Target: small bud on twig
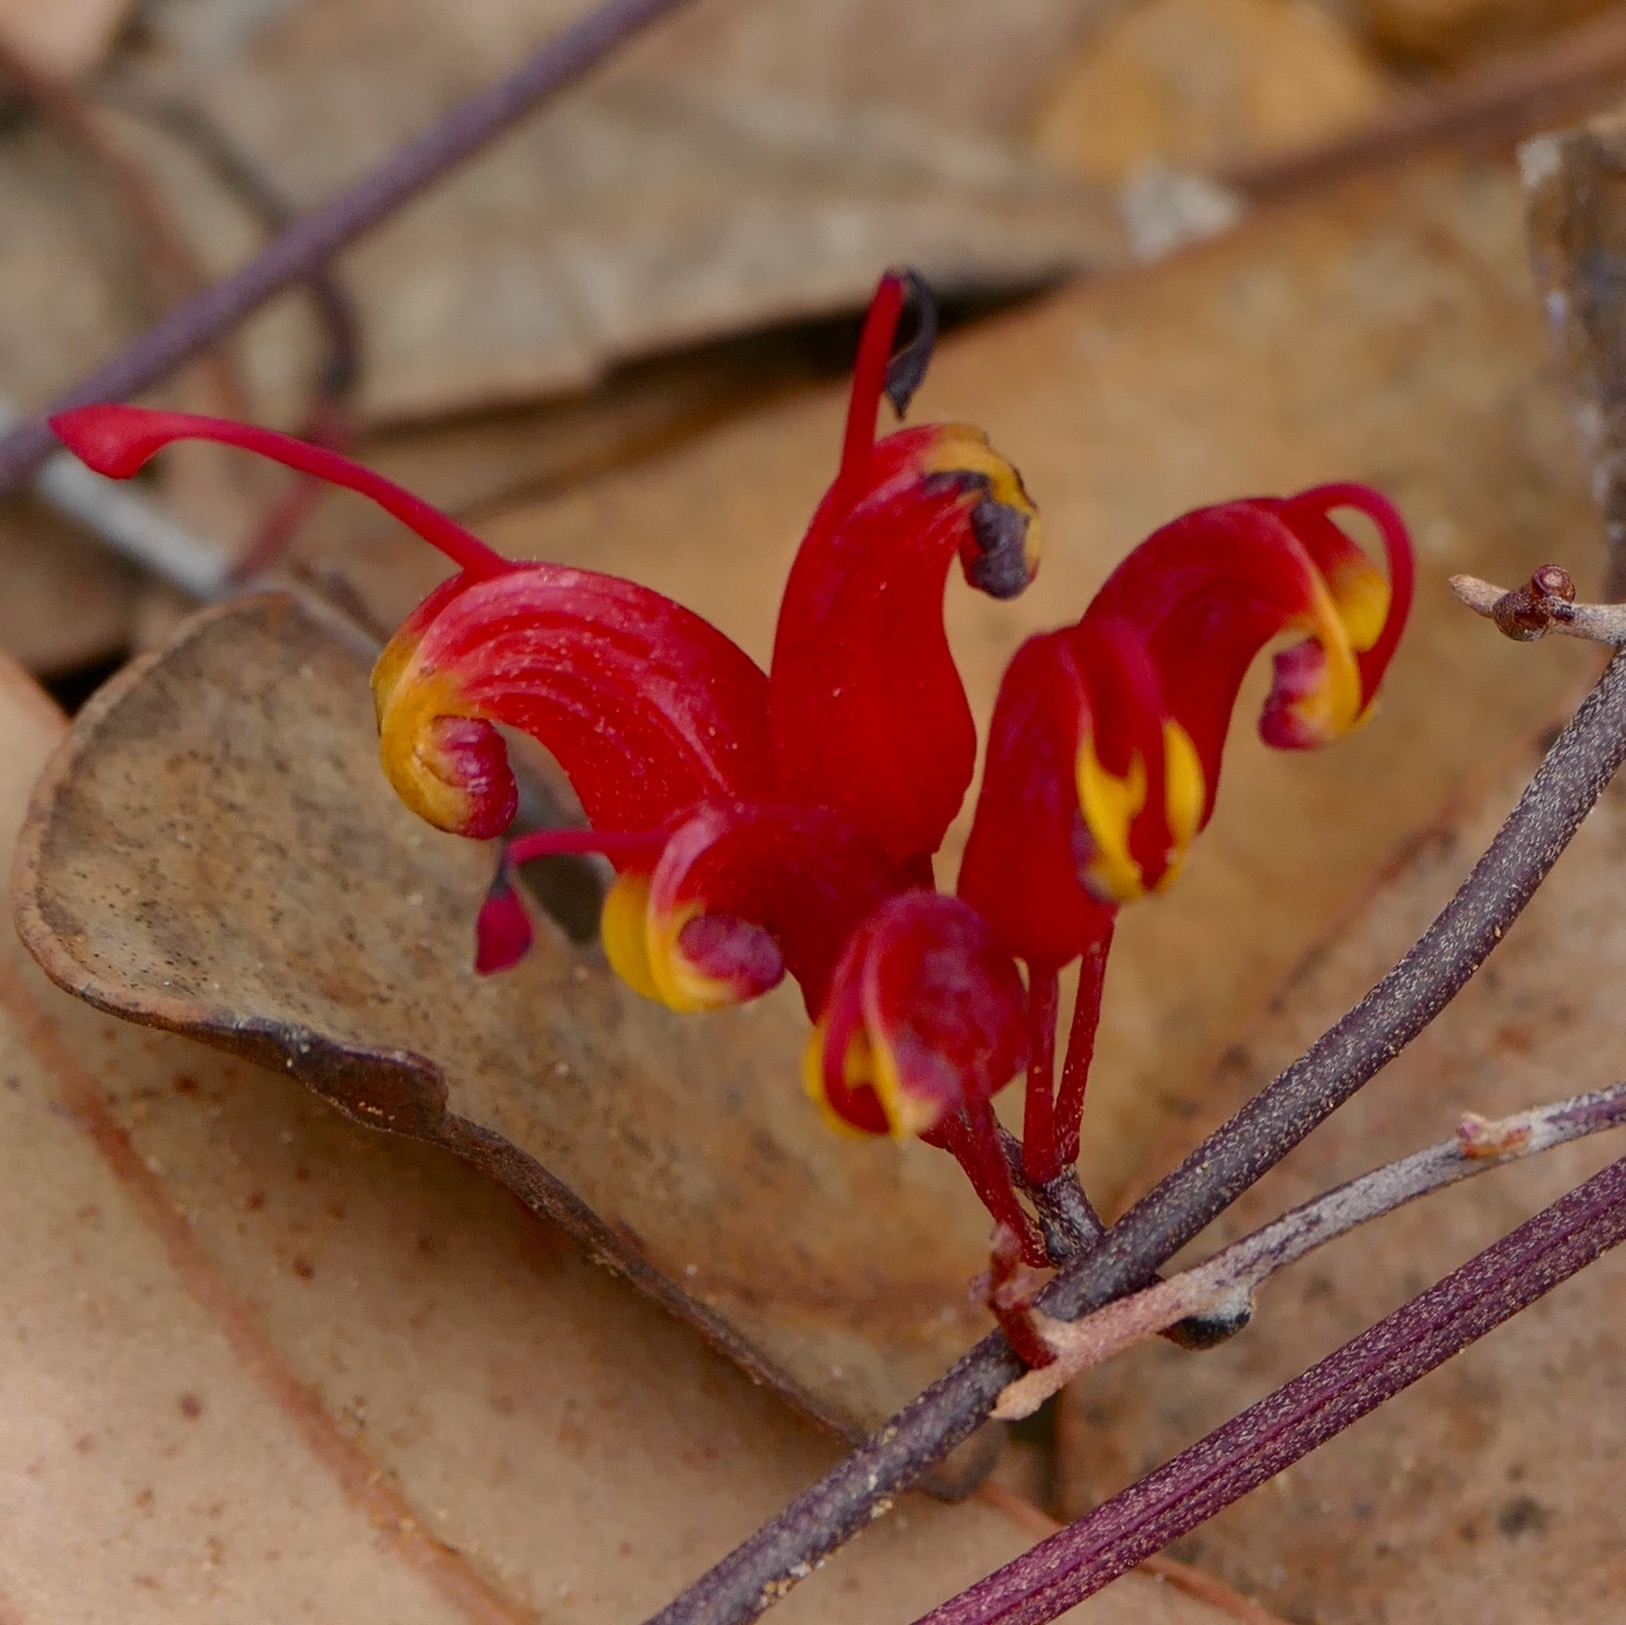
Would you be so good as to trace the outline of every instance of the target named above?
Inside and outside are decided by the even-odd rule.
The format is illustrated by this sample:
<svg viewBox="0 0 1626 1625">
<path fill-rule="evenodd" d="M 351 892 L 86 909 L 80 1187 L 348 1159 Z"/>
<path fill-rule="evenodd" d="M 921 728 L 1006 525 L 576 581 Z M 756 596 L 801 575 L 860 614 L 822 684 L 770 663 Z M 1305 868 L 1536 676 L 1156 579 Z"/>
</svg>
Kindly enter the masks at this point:
<svg viewBox="0 0 1626 1625">
<path fill-rule="evenodd" d="M 1516 641 L 1531 642 L 1552 631 L 1618 648 L 1626 644 L 1626 604 L 1576 604 L 1574 579 L 1561 566 L 1550 564 L 1540 567 L 1522 587 L 1507 591 L 1473 576 L 1461 575 L 1450 578 L 1450 586 L 1460 601 L 1479 614 L 1493 620 L 1504 635 Z"/>
</svg>

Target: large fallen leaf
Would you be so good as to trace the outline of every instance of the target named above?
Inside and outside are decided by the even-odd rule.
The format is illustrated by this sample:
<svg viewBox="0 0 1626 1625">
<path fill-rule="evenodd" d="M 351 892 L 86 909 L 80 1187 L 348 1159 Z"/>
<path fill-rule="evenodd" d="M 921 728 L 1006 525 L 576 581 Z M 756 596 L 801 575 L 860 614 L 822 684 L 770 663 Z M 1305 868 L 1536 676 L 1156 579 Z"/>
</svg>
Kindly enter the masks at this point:
<svg viewBox="0 0 1626 1625">
<path fill-rule="evenodd" d="M 1616 1619 L 1626 1587 L 1619 1463 L 1626 1452 L 1626 1410 L 1618 1398 L 1626 1357 L 1626 1259 L 1612 1255 L 1190 1537 L 1181 1550 L 1293 1619 L 1417 1625 L 1472 1616 L 1487 1625 Z M 1449 1135 L 1463 1110 L 1494 1116 L 1619 1079 L 1626 1054 L 1620 1000 L 1626 941 L 1618 900 L 1626 873 L 1626 787 L 1612 787 L 1487 968 L 1424 1035 L 1227 1216 L 1222 1231 L 1233 1235 L 1359 1171 Z M 1481 1176 L 1345 1237 L 1263 1290 L 1253 1325 L 1230 1344 L 1195 1359 L 1147 1346 L 1081 1380 L 1065 1394 L 1061 1460 L 1068 1506 L 1076 1513 L 1315 1361 L 1619 1153 L 1619 1140 L 1608 1136 Z M 1426 830 L 1339 937 L 1306 963 L 1216 1077 L 1209 1112 L 1232 1109 L 1359 997 L 1407 946 L 1464 875 L 1536 764 L 1536 753 L 1520 751 L 1474 806 Z M 1439 710 L 1467 726 L 1453 695 L 1441 692 Z M 1521 650 L 1536 681 L 1548 650 Z M 1501 731 L 1479 728 L 1482 749 L 1493 750 Z"/>
<path fill-rule="evenodd" d="M 36 70 L 62 81 L 87 76 L 102 60 L 135 7 L 134 0 L 4 0 L 0 5 L 0 40 Z"/>
<path fill-rule="evenodd" d="M 418 418 L 578 390 L 627 359 L 773 323 L 860 308 L 884 263 L 918 263 L 948 288 L 981 293 L 1024 289 L 1124 256 L 1116 212 L 1100 194 L 979 136 L 962 121 L 938 129 L 899 119 L 886 109 L 840 108 L 662 66 L 657 54 L 578 91 L 538 114 L 346 254 L 342 270 L 364 313 L 368 352 L 360 405 L 370 418 Z M 212 268 L 223 275 L 245 255 L 245 213 L 169 127 L 151 116 L 155 98 L 183 97 L 300 206 L 319 202 L 366 172 L 431 116 L 505 71 L 584 7 L 545 0 L 519 5 L 449 7 L 420 0 L 307 0 L 273 21 L 225 61 L 180 50 L 137 58 L 120 103 L 138 115 L 125 123 Z M 283 416 L 307 388 L 311 349 L 266 326 L 245 345 L 263 409 Z M 988 72 L 970 37 L 962 41 L 966 71 Z"/>
<path fill-rule="evenodd" d="M 125 672 L 86 708 L 41 790 L 19 868 L 22 932 L 56 980 L 107 1009 L 196 1035 L 291 1072 L 360 1120 L 444 1144 L 497 1176 L 814 1414 L 849 1429 L 877 1422 L 932 1379 L 984 1326 L 967 1284 L 986 1259 L 987 1221 L 953 1161 L 924 1147 L 845 1141 L 831 1134 L 799 1087 L 806 1019 L 792 994 L 703 1020 L 673 1015 L 625 989 L 594 949 L 576 949 L 555 929 L 516 974 L 481 981 L 472 971 L 472 918 L 491 872 L 487 849 L 428 830 L 396 802 L 379 769 L 366 661 L 294 601 L 269 597 L 199 615 L 157 659 Z"/>
<path fill-rule="evenodd" d="M 1057 76 L 1042 106 L 1034 137 L 1039 150 L 1062 167 L 1102 182 L 1121 182 L 1150 161 L 1211 172 L 1278 157 L 1370 123 L 1394 98 L 1396 88 L 1353 32 L 1314 6 L 1283 0 L 1151 0 L 1121 12 L 1085 43 Z"/>
<path fill-rule="evenodd" d="M 0 1613 L 9 1625 L 258 1625 L 279 1618 L 323 1625 L 511 1625 L 553 1619 L 616 1625 L 642 1617 L 829 1464 L 832 1446 L 703 1345 L 693 1332 L 581 1257 L 569 1238 L 446 1152 L 351 1124 L 296 1083 L 180 1038 L 111 1021 L 50 986 L 7 932 L 0 968 Z M 1030 1537 L 1025 1521 L 975 1502 L 951 1509 L 914 1497 L 785 1604 L 785 1620 L 873 1625 L 910 1617 L 1016 1552 Z M 32 781 L 65 725 L 16 668 L 0 660 L 0 862 L 5 861 Z M 1078 1614 L 1101 1625 L 1216 1625 L 1223 1615 L 1137 1574 Z"/>
<path fill-rule="evenodd" d="M 1463 615 L 1443 583 L 1457 569 L 1515 582 L 1555 555 L 1584 571 L 1598 551 L 1585 473 L 1527 269 L 1518 184 L 1507 165 L 1444 159 L 1365 179 L 1254 218 L 1231 236 L 1165 264 L 1063 294 L 951 340 L 934 366 L 915 415 L 978 421 L 1017 463 L 1045 518 L 1046 556 L 1037 584 L 1016 604 L 994 604 L 953 584 L 947 598 L 952 632 L 977 712 L 986 718 L 1002 665 L 1025 632 L 1075 617 L 1116 559 L 1160 522 L 1201 503 L 1338 479 L 1367 479 L 1391 493 L 1411 522 L 1420 552 L 1420 601 L 1372 725 L 1325 753 L 1282 757 L 1256 743 L 1245 699 L 1214 820 L 1177 887 L 1124 913 L 1107 992 L 1106 1022 L 1086 1119 L 1085 1171 L 1109 1204 L 1169 1115 L 1195 1109 L 1210 1062 L 1375 864 L 1480 760 L 1484 731 L 1530 727 L 1588 659 L 1579 646 L 1553 651 L 1537 666 Z M 700 611 L 764 659 L 788 559 L 834 467 L 844 400 L 836 388 L 759 413 L 621 474 L 481 520 L 483 533 L 504 552 L 598 566 L 650 583 Z M 440 562 L 419 543 L 378 537 L 334 558 L 391 621 L 435 578 Z"/>
<path fill-rule="evenodd" d="M 935 0 L 927 13 L 913 0 L 699 0 L 680 9 L 673 22 L 635 47 L 614 71 L 633 75 L 657 71 L 718 92 L 742 91 L 847 111 L 878 108 L 943 129 L 969 131 L 985 137 L 1020 139 L 1026 135 L 1037 102 L 1067 49 L 1140 0 Z"/>
<path fill-rule="evenodd" d="M 134 622 L 138 580 L 135 570 L 64 520 L 26 500 L 0 505 L 0 649 L 34 672 L 52 675 L 116 657 L 128 646 Z"/>
<path fill-rule="evenodd" d="M 1423 63 L 1448 70 L 1474 59 L 1528 45 L 1582 17 L 1606 10 L 1616 0 L 1354 0 L 1354 10 L 1376 45 L 1410 67 Z"/>
</svg>

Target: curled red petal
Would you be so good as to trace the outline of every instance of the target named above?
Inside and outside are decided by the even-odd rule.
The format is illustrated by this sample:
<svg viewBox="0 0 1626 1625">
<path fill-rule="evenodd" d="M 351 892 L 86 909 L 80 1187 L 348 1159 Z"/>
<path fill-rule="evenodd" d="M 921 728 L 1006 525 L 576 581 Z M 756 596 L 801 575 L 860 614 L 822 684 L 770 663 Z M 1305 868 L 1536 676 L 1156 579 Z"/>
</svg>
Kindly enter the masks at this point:
<svg viewBox="0 0 1626 1625">
<path fill-rule="evenodd" d="M 1412 596 L 1413 558 L 1404 525 L 1390 503 L 1364 486 L 1325 486 L 1287 500 L 1259 499 L 1200 510 L 1160 529 L 1118 566 L 1077 626 L 1029 642 L 1012 663 L 996 705 L 984 785 L 962 869 L 959 892 L 986 913 L 1010 950 L 1042 967 L 1063 962 L 1098 938 L 1100 923 L 1087 898 L 1122 903 L 1167 883 L 1213 809 L 1226 733 L 1243 675 L 1263 646 L 1286 631 L 1305 638 L 1275 657 L 1275 678 L 1259 730 L 1269 744 L 1297 748 L 1324 743 L 1363 721 L 1404 624 Z M 1342 507 L 1356 507 L 1378 523 L 1389 559 L 1389 581 L 1331 518 Z"/>
<path fill-rule="evenodd" d="M 901 410 L 924 372 L 935 324 L 927 291 L 914 273 L 894 271 L 881 280 L 861 337 L 840 468 L 799 549 L 783 598 L 771 667 L 770 714 L 776 786 L 787 798 L 839 809 L 922 875 L 963 797 L 974 767 L 975 730 L 943 628 L 942 601 L 949 566 L 957 554 L 968 582 L 995 597 L 1013 597 L 1031 581 L 1039 550 L 1038 518 L 1017 474 L 978 430 L 957 424 L 916 427 L 875 442 L 875 418 L 883 393 Z M 898 319 L 911 297 L 921 317 L 915 341 L 894 355 Z"/>
<path fill-rule="evenodd" d="M 1031 581 L 1038 542 L 1037 516 L 1015 473 L 976 430 L 950 425 L 904 430 L 879 443 L 867 468 L 871 484 L 855 501 L 839 483 L 825 498 L 798 553 L 786 586 L 774 645 L 769 704 L 776 783 L 782 795 L 843 810 L 902 861 L 934 853 L 962 800 L 974 768 L 976 733 L 943 625 L 943 597 L 950 563 L 958 555 L 969 580 L 996 596 L 1010 596 Z"/>
<path fill-rule="evenodd" d="M 1083 617 L 1082 629 L 1113 619 L 1131 625 L 1146 644 L 1170 711 L 1191 739 L 1205 775 L 1202 824 L 1212 812 L 1224 742 L 1241 679 L 1259 650 L 1282 633 L 1299 632 L 1313 648 L 1295 647 L 1277 658 L 1277 683 L 1263 709 L 1261 735 L 1280 748 L 1307 748 L 1338 737 L 1363 721 L 1410 610 L 1413 579 L 1412 549 L 1400 516 L 1380 494 L 1361 485 L 1319 487 L 1290 499 L 1252 499 L 1198 510 L 1165 526 L 1135 549 L 1109 578 Z M 1358 508 L 1378 522 L 1388 558 L 1389 578 L 1339 529 L 1331 515 L 1340 507 Z"/>
<path fill-rule="evenodd" d="M 1086 673 L 1076 658 L 1070 631 L 1033 636 L 1018 649 L 1002 680 L 990 726 L 983 783 L 959 875 L 957 893 L 981 913 L 1008 954 L 1048 971 L 1070 962 L 1109 929 L 1116 908 L 1086 889 L 1081 877 L 1092 855 L 1076 789 L 1075 764 L 1080 740 L 1093 726 L 1095 704 Z"/>
<path fill-rule="evenodd" d="M 1023 1069 L 1027 1058 L 1026 994 L 1014 961 L 1000 949 L 986 922 L 963 900 L 914 890 L 885 900 L 853 933 L 834 973 L 829 998 L 810 1042 L 804 1080 L 816 1101 L 837 1121 L 862 1132 L 878 1132 L 877 1119 L 896 1137 L 926 1133 L 957 1113 L 983 1105 Z"/>
<path fill-rule="evenodd" d="M 595 826 L 636 831 L 652 829 L 677 811 L 711 796 L 760 793 L 767 785 L 766 679 L 750 658 L 706 621 L 657 593 L 611 576 L 532 563 L 490 578 L 444 585 L 413 615 L 380 657 L 374 676 L 384 768 L 408 805 L 436 826 L 464 833 L 489 833 L 501 787 L 475 779 L 466 763 L 439 748 L 446 717 L 468 719 L 497 738 L 490 725 L 504 723 L 536 738 L 559 760 Z"/>
<path fill-rule="evenodd" d="M 877 846 L 836 812 L 769 802 L 712 801 L 690 810 L 675 822 L 645 886 L 642 917 L 606 910 L 606 943 L 613 961 L 644 965 L 657 996 L 676 1008 L 705 1008 L 750 998 L 772 986 L 787 969 L 800 985 L 810 1014 L 822 1006 L 836 959 L 854 928 L 883 898 L 910 885 L 908 876 Z M 623 946 L 610 937 L 642 929 L 642 943 Z"/>
</svg>

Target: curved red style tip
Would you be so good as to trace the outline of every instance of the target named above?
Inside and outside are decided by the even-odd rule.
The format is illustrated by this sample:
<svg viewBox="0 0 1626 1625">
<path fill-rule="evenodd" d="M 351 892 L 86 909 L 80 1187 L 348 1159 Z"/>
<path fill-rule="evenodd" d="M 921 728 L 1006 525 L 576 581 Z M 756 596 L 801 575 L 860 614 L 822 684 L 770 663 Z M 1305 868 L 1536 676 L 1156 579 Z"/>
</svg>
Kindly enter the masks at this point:
<svg viewBox="0 0 1626 1625">
<path fill-rule="evenodd" d="M 887 382 L 887 373 L 898 323 L 904 306 L 907 285 L 904 274 L 890 269 L 880 280 L 865 317 L 852 379 L 837 485 L 842 490 L 860 491 L 865 486 L 876 433 L 876 417 Z"/>
<path fill-rule="evenodd" d="M 96 404 L 68 410 L 49 419 L 51 429 L 64 444 L 95 471 L 111 478 L 130 478 L 162 448 L 181 440 L 206 440 L 250 451 L 289 468 L 369 498 L 447 556 L 471 577 L 495 576 L 515 567 L 466 529 L 402 487 L 338 453 L 271 430 L 195 414 L 158 411 L 121 404 Z"/>
</svg>

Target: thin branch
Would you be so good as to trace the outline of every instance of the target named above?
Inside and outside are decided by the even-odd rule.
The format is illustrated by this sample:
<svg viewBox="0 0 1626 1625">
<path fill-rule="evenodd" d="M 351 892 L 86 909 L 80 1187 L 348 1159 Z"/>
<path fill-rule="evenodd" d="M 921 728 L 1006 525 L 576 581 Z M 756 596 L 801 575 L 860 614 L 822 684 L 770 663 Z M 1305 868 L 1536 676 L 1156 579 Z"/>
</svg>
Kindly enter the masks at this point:
<svg viewBox="0 0 1626 1625">
<path fill-rule="evenodd" d="M 128 113 L 162 128 L 187 148 L 245 208 L 269 235 L 288 231 L 297 222 L 299 210 L 268 175 L 198 107 L 177 97 L 151 96 L 115 87 L 111 97 Z M 353 391 L 361 371 L 360 322 L 349 292 L 326 261 L 315 265 L 305 280 L 305 289 L 324 335 L 326 350 L 315 386 L 318 402 L 342 404 Z"/>
<path fill-rule="evenodd" d="M 626 38 L 677 7 L 682 0 L 609 0 L 540 48 L 514 72 L 460 104 L 420 136 L 394 151 L 377 169 L 343 194 L 310 212 L 234 274 L 177 308 L 99 369 L 77 382 L 56 402 L 56 409 L 98 401 L 122 401 L 159 382 L 285 288 L 306 280 L 340 250 L 508 130 L 540 101 L 585 74 Z M 56 447 L 43 417 L 28 419 L 0 440 L 0 492 L 17 487 Z"/>
<path fill-rule="evenodd" d="M 1041 1308 L 1069 1320 L 1147 1284 L 1160 1264 L 1199 1233 L 1426 1027 L 1482 964 L 1520 913 L 1626 756 L 1626 661 L 1616 658 L 1549 751 L 1526 791 L 1462 887 L 1407 954 L 1359 1004 L 1117 1222 L 1101 1241 L 1080 1251 L 1041 1297 Z M 1001 1392 L 1022 1370 L 1002 1336 L 988 1336 L 874 1436 L 654 1617 L 663 1625 L 742 1625 L 776 1600 L 985 1420 Z"/>
<path fill-rule="evenodd" d="M 1084 1371 L 1191 1316 L 1233 1320 L 1239 1329 L 1251 1317 L 1255 1292 L 1270 1276 L 1352 1229 L 1438 1189 L 1555 1146 L 1626 1123 L 1626 1082 L 1495 1120 L 1466 1115 L 1454 1137 L 1372 1171 L 1298 1207 L 1183 1273 L 1070 1322 L 1035 1314 L 1034 1328 L 1056 1358 L 1025 1373 L 1002 1393 L 992 1415 L 999 1420 L 1016 1420 L 1029 1415 Z"/>
<path fill-rule="evenodd" d="M 1621 1159 L 1573 1190 L 1384 1320 L 1068 1528 L 929 1614 L 917 1625 L 1043 1625 L 1278 1473 L 1626 1239 L 1626 1159 Z"/>
<path fill-rule="evenodd" d="M 1560 566 L 1546 565 L 1537 570 L 1523 587 L 1507 591 L 1470 575 L 1451 576 L 1449 585 L 1460 601 L 1474 612 L 1494 621 L 1504 635 L 1516 641 L 1530 642 L 1552 633 L 1600 643 L 1618 649 L 1626 644 L 1626 605 L 1615 603 L 1575 603 L 1573 579 Z"/>
<path fill-rule="evenodd" d="M 1146 1558 L 1138 1566 L 1138 1571 L 1159 1580 L 1225 1616 L 1252 1625 L 1287 1625 L 1279 1616 L 1272 1614 L 1211 1574 L 1160 1553 Z M 1025 1529 L 1037 1540 L 1047 1539 L 1066 1527 L 1035 1504 L 993 1479 L 978 1487 L 975 1497 Z"/>
</svg>

